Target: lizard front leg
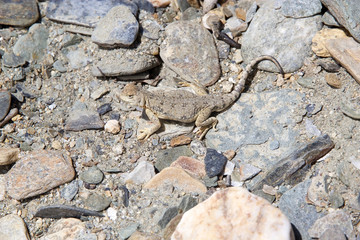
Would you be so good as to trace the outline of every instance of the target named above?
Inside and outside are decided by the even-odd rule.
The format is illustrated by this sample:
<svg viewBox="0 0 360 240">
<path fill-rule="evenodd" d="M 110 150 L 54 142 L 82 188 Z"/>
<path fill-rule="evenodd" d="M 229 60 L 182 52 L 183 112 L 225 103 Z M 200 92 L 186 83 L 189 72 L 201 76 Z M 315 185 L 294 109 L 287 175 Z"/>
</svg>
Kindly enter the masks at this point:
<svg viewBox="0 0 360 240">
<path fill-rule="evenodd" d="M 198 131 L 200 132 L 200 136 L 199 139 L 202 139 L 210 129 L 211 128 L 215 128 L 218 122 L 218 120 L 214 117 L 210 117 L 212 110 L 211 108 L 206 108 L 202 110 L 201 110 L 198 115 L 196 119 L 195 124 L 198 127 L 203 128 L 205 129 Z"/>
<path fill-rule="evenodd" d="M 145 112 L 148 117 L 150 121 L 154 123 L 150 126 L 143 129 L 140 129 L 138 134 L 137 137 L 140 140 L 144 139 L 145 140 L 154 133 L 161 127 L 161 124 L 159 118 L 157 117 L 155 113 L 153 113 L 150 109 L 146 109 Z"/>
</svg>

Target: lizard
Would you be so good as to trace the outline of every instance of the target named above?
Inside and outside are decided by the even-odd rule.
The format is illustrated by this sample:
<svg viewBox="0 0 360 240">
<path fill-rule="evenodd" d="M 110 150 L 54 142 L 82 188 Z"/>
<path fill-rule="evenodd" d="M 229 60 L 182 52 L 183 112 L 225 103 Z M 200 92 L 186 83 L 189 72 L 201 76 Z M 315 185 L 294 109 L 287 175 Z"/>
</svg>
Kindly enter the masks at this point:
<svg viewBox="0 0 360 240">
<path fill-rule="evenodd" d="M 249 63 L 245 68 L 238 82 L 230 93 L 222 94 L 218 94 L 198 95 L 186 90 L 168 90 L 170 91 L 158 90 L 152 91 L 142 90 L 139 86 L 134 83 L 129 83 L 124 87 L 119 96 L 122 101 L 126 102 L 132 106 L 137 106 L 142 108 L 145 112 L 150 121 L 155 124 L 151 126 L 143 129 L 140 129 L 137 138 L 140 140 L 144 139 L 145 140 L 159 129 L 161 125 L 160 119 L 178 121 L 178 122 L 187 123 L 195 122 L 195 125 L 200 128 L 207 127 L 207 130 L 200 135 L 200 140 L 212 126 L 214 129 L 218 121 L 215 117 L 210 115 L 214 112 L 222 112 L 235 102 L 240 96 L 245 87 L 246 80 L 251 72 L 255 65 L 264 60 L 272 61 L 277 67 L 282 75 L 284 71 L 276 59 L 268 55 L 264 55 L 257 58 Z"/>
</svg>

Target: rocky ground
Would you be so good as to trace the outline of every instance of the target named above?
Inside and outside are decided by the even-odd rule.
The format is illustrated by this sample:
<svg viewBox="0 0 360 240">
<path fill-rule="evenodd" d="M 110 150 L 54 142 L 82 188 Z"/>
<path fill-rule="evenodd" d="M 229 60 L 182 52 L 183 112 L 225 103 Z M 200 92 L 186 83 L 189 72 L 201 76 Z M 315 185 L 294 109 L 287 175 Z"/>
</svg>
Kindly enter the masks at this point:
<svg viewBox="0 0 360 240">
<path fill-rule="evenodd" d="M 243 0 L 222 2 L 173 0 L 170 5 L 168 1 L 61 1 L 0 1 L 0 52 L 1 60 L 0 83 L 0 239 L 62 239 L 171 239 L 256 239 L 343 239 L 359 239 L 360 187 L 359 133 L 360 75 L 360 15 L 359 6 L 341 0 L 299 1 L 284 0 L 280 1 Z M 238 100 L 224 112 L 215 115 L 219 121 L 216 130 L 211 129 L 203 140 L 198 139 L 194 125 L 163 121 L 163 127 L 147 140 L 137 140 L 138 131 L 149 125 L 140 108 L 133 108 L 118 98 L 126 83 L 136 81 L 145 89 L 177 89 L 181 80 L 205 85 L 209 94 L 227 93 L 232 90 L 245 66 L 259 55 L 271 55 L 277 59 L 286 73 L 282 76 L 270 62 L 261 63 L 249 78 L 244 92 Z M 230 39 L 220 39 L 225 33 Z"/>
</svg>

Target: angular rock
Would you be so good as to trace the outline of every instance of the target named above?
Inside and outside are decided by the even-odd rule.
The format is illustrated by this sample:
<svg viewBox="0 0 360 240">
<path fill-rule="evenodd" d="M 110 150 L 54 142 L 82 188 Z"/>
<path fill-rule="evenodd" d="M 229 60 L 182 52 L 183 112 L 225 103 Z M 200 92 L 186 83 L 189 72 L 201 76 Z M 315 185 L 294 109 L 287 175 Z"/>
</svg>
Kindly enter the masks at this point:
<svg viewBox="0 0 360 240">
<path fill-rule="evenodd" d="M 322 57 L 329 57 L 331 56 L 325 45 L 326 41 L 330 39 L 344 38 L 346 35 L 344 31 L 340 29 L 334 28 L 333 29 L 329 28 L 324 28 L 316 33 L 312 40 L 312 50 L 317 56 Z"/>
<path fill-rule="evenodd" d="M 360 188 L 359 184 L 356 183 L 359 181 L 360 181 L 360 170 L 357 168 L 352 164 L 347 161 L 343 161 L 337 166 L 337 170 L 336 170 L 338 177 L 345 185 L 351 189 L 356 192 L 360 192 Z"/>
<path fill-rule="evenodd" d="M 37 62 L 42 60 L 45 55 L 47 47 L 47 41 L 49 33 L 45 25 L 41 24 L 33 24 L 29 29 L 27 34 L 19 37 L 13 48 L 14 55 L 21 57 L 27 61 L 30 62 L 36 61 Z"/>
<path fill-rule="evenodd" d="M 160 50 L 160 56 L 166 65 L 187 81 L 192 82 L 196 80 L 205 86 L 209 86 L 217 81 L 220 75 L 220 68 L 217 50 L 212 35 L 204 28 L 200 24 L 187 21 L 177 21 L 168 25 L 165 30 L 166 40 L 161 43 Z"/>
<path fill-rule="evenodd" d="M 7 115 L 10 109 L 11 97 L 11 96 L 10 92 L 6 91 L 0 91 L 0 121 L 2 121 Z"/>
<path fill-rule="evenodd" d="M 320 207 L 324 207 L 328 206 L 329 202 L 329 198 L 328 189 L 329 182 L 326 180 L 329 179 L 329 176 L 323 176 L 319 175 L 313 177 L 310 185 L 308 189 L 307 196 L 308 200 L 314 204 L 316 206 Z"/>
<path fill-rule="evenodd" d="M 211 197 L 196 206 L 185 213 L 182 218 L 171 238 L 172 240 L 183 239 L 217 239 L 221 240 L 234 239 L 294 239 L 291 224 L 285 215 L 278 209 L 274 207 L 267 201 L 257 196 L 250 193 L 245 189 L 232 187 L 215 192 Z"/>
<path fill-rule="evenodd" d="M 334 88 L 338 88 L 337 89 L 341 88 L 341 81 L 338 75 L 334 73 L 327 73 L 325 76 L 325 80 L 327 83 L 329 85 Z"/>
<path fill-rule="evenodd" d="M 21 56 L 19 56 L 15 55 L 12 51 L 10 52 L 5 52 L 5 54 L 1 57 L 3 58 L 3 62 L 4 66 L 9 67 L 16 67 L 23 66 L 26 62 L 26 60 Z"/>
<path fill-rule="evenodd" d="M 207 190 L 204 184 L 188 175 L 185 171 L 179 168 L 169 167 L 163 169 L 160 173 L 156 175 L 147 183 L 144 186 L 145 189 L 155 189 L 153 188 L 159 189 L 168 185 L 169 185 L 183 191 L 190 193 L 205 193 Z"/>
<path fill-rule="evenodd" d="M 0 218 L 0 239 L 6 240 L 4 239 L 25 240 L 30 240 L 29 233 L 28 235 L 27 227 L 25 223 L 22 218 L 17 215 L 13 214 L 10 214 Z"/>
<path fill-rule="evenodd" d="M 163 215 L 161 219 L 159 220 L 158 225 L 162 228 L 160 229 L 164 229 L 169 222 L 177 215 L 179 210 L 178 209 L 177 207 L 171 207 L 167 209 L 166 210 Z"/>
<path fill-rule="evenodd" d="M 275 9 L 274 1 L 270 1 L 266 1 L 256 13 L 247 30 L 243 35 L 242 42 L 242 53 L 245 63 L 247 64 L 252 60 L 262 55 L 271 55 L 277 59 L 285 72 L 293 72 L 302 67 L 304 59 L 311 54 L 311 40 L 316 33 L 321 27 L 321 15 L 310 17 L 297 19 L 284 17 L 281 9 Z M 263 70 L 275 72 L 279 70 L 269 61 L 264 61 L 258 65 L 258 68 Z"/>
<path fill-rule="evenodd" d="M 72 131 L 79 131 L 89 129 L 103 129 L 104 125 L 103 121 L 101 120 L 99 115 L 98 113 L 94 111 L 88 110 L 86 105 L 85 104 L 80 102 L 76 102 L 71 110 L 69 114 L 69 117 L 66 122 L 65 129 L 65 130 Z"/>
<path fill-rule="evenodd" d="M 154 166 L 150 163 L 146 161 L 141 161 L 135 168 L 135 169 L 126 176 L 124 180 L 127 183 L 142 184 L 148 182 L 151 178 L 155 176 L 155 170 Z"/>
<path fill-rule="evenodd" d="M 87 210 L 87 209 L 70 206 L 62 205 L 51 205 L 47 206 L 44 206 L 39 208 L 36 212 L 34 216 L 34 217 L 47 218 L 56 218 L 54 219 L 63 218 L 79 218 L 83 216 L 91 216 L 104 217 L 103 215 L 95 211 Z"/>
<path fill-rule="evenodd" d="M 308 230 L 309 234 L 312 238 L 320 238 L 320 237 L 326 230 L 327 229 L 334 228 L 338 228 L 342 231 L 341 232 L 345 234 L 347 238 L 345 239 L 355 239 L 355 235 L 353 231 L 353 228 L 350 215 L 349 215 L 343 210 L 338 210 L 336 211 L 331 213 L 321 218 L 317 219 L 313 226 Z"/>
<path fill-rule="evenodd" d="M 186 195 L 182 200 L 180 204 L 179 205 L 178 209 L 183 213 L 189 210 L 194 207 L 198 204 L 198 200 L 188 195 Z"/>
<path fill-rule="evenodd" d="M 7 192 L 9 196 L 17 200 L 24 199 L 44 193 L 60 185 L 70 181 L 75 177 L 75 171 L 73 167 L 71 158 L 65 154 L 55 151 L 49 151 L 41 150 L 43 151 L 30 152 L 15 163 L 15 164 L 6 175 L 7 180 L 6 185 Z"/>
<path fill-rule="evenodd" d="M 341 25 L 345 27 L 356 40 L 360 42 L 360 6 L 357 1 L 337 0 L 321 0 L 321 1 L 324 5 L 336 19 Z"/>
<path fill-rule="evenodd" d="M 322 21 L 325 25 L 335 27 L 341 27 L 341 26 L 331 13 L 328 12 L 330 11 L 326 11 L 322 17 Z"/>
<path fill-rule="evenodd" d="M 138 11 L 138 7 L 135 3 L 125 0 L 111 0 L 107 1 L 97 0 L 85 0 L 81 1 L 61 0 L 49 0 L 47 8 L 47 17 L 52 20 L 86 26 L 91 27 L 95 27 L 99 20 L 105 16 L 111 8 L 120 5 L 124 5 L 130 8 L 133 14 L 136 16 Z"/>
<path fill-rule="evenodd" d="M 35 22 L 39 17 L 39 13 L 37 4 L 37 0 L 26 0 L 14 1 L 0 0 L 0 25 L 7 25 L 21 27 L 25 27 L 29 26 Z"/>
<path fill-rule="evenodd" d="M 74 180 L 66 186 L 60 191 L 61 195 L 61 197 L 69 201 L 70 201 L 74 198 L 78 191 L 79 187 L 79 182 L 78 180 Z"/>
<path fill-rule="evenodd" d="M 297 236 L 296 240 L 297 239 L 311 239 L 307 231 L 314 224 L 317 219 L 322 217 L 323 215 L 322 213 L 318 213 L 315 206 L 306 203 L 306 199 L 307 191 L 312 180 L 306 180 L 284 193 L 280 199 L 279 203 L 279 207 L 282 212 L 288 217 L 290 221 L 295 227 L 298 231 L 301 236 Z"/>
<path fill-rule="evenodd" d="M 202 178 L 206 175 L 205 168 L 205 164 L 193 158 L 184 156 L 180 156 L 177 160 L 170 165 L 170 167 L 176 167 L 180 168 L 184 170 L 191 175 L 197 178 Z"/>
<path fill-rule="evenodd" d="M 182 146 L 178 147 L 172 148 L 161 150 L 155 153 L 156 162 L 155 163 L 155 168 L 159 171 L 163 170 L 164 168 L 168 167 L 181 156 L 185 156 L 189 157 L 193 154 L 191 150 L 186 146 Z"/>
<path fill-rule="evenodd" d="M 68 52 L 66 55 L 67 59 L 68 57 L 70 68 L 73 69 L 79 69 L 84 67 L 89 64 L 89 63 L 91 60 L 85 53 L 83 49 L 76 49 L 78 50 L 73 50 Z"/>
<path fill-rule="evenodd" d="M 17 161 L 19 158 L 18 156 L 20 152 L 20 149 L 18 148 L 0 148 L 0 166 L 2 165 L 6 165 L 11 164 Z"/>
<path fill-rule="evenodd" d="M 139 24 L 129 8 L 125 6 L 116 6 L 111 9 L 104 18 L 101 19 L 94 30 L 91 38 L 93 42 L 103 47 L 127 47 L 131 45 L 135 40 L 137 36 L 139 28 Z"/>
<path fill-rule="evenodd" d="M 250 164 L 241 164 L 239 168 L 240 177 L 239 181 L 244 181 L 250 179 L 262 171 L 258 168 Z"/>
<path fill-rule="evenodd" d="M 82 171 L 79 175 L 79 178 L 86 183 L 91 184 L 97 184 L 101 183 L 104 177 L 104 176 L 103 172 L 98 168 L 99 167 L 93 166 L 83 172 Z"/>
<path fill-rule="evenodd" d="M 174 147 L 182 145 L 186 145 L 190 143 L 192 139 L 189 137 L 184 135 L 180 135 L 180 136 L 175 137 L 171 139 L 170 144 L 171 147 Z"/>
<path fill-rule="evenodd" d="M 137 232 L 138 226 L 139 228 L 139 223 L 132 223 L 127 226 L 128 227 L 121 228 L 118 230 L 119 234 L 119 239 L 124 240 L 128 239 L 136 230 Z"/>
<path fill-rule="evenodd" d="M 97 111 L 99 114 L 101 116 L 113 110 L 112 109 L 112 108 L 110 103 L 108 103 L 101 105 L 98 109 L 97 107 Z M 113 120 L 117 120 L 119 119 L 115 119 Z"/>
<path fill-rule="evenodd" d="M 333 39 L 326 41 L 325 45 L 328 50 L 333 58 L 341 64 L 352 76 L 360 85 L 360 60 L 355 56 L 359 56 L 360 52 L 360 44 L 350 37 L 345 38 Z"/>
<path fill-rule="evenodd" d="M 61 219 L 51 226 L 46 234 L 40 238 L 38 239 L 41 240 L 65 240 L 90 239 L 97 239 L 96 233 L 92 233 L 86 228 L 85 223 L 78 219 L 72 218 L 68 218 L 66 219 Z"/>
<path fill-rule="evenodd" d="M 317 14 L 321 12 L 322 8 L 322 5 L 320 0 L 284 0 L 281 7 L 282 12 L 284 16 L 289 17 L 296 18 L 300 18 L 309 17 Z"/>
<path fill-rule="evenodd" d="M 156 40 L 159 38 L 159 34 L 160 30 L 163 30 L 162 26 L 155 20 L 154 20 L 149 19 L 142 22 L 141 25 L 143 29 L 143 35 L 148 38 L 151 39 Z"/>
<path fill-rule="evenodd" d="M 102 211 L 109 207 L 111 203 L 111 199 L 108 198 L 102 195 L 95 193 L 91 193 L 84 201 L 84 205 L 88 208 L 94 211 Z"/>
<path fill-rule="evenodd" d="M 217 176 L 223 173 L 224 169 L 228 159 L 222 154 L 218 152 L 214 149 L 208 148 L 206 153 L 204 163 L 205 161 L 205 166 L 206 174 L 211 178 L 215 176 Z"/>
</svg>

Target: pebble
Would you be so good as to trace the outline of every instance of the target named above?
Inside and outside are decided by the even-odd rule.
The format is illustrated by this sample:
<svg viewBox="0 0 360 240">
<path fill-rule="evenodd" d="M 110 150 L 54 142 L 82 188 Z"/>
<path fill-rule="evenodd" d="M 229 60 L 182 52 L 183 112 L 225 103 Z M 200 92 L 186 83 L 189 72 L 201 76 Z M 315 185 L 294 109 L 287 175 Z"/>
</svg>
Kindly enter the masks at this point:
<svg viewBox="0 0 360 240">
<path fill-rule="evenodd" d="M 159 221 L 158 224 L 161 228 L 162 229 L 164 229 L 171 220 L 175 217 L 176 217 L 179 211 L 178 207 L 170 207 L 166 209 L 162 217 Z"/>
<path fill-rule="evenodd" d="M 139 29 L 139 24 L 136 18 L 128 7 L 121 5 L 112 8 L 106 15 L 105 17 L 100 20 L 95 28 L 91 37 L 92 41 L 99 45 L 99 46 L 112 48 L 117 47 L 127 47 L 133 44 L 136 39 Z"/>
<path fill-rule="evenodd" d="M 171 147 L 181 146 L 182 145 L 186 145 L 190 143 L 191 142 L 191 138 L 187 136 L 183 135 L 181 135 L 176 137 L 175 137 L 171 139 L 170 144 Z"/>
<path fill-rule="evenodd" d="M 62 73 L 66 72 L 67 70 L 66 66 L 65 68 L 62 61 L 60 60 L 58 60 L 54 62 L 53 67 L 54 69 Z"/>
<path fill-rule="evenodd" d="M 91 97 L 92 99 L 96 100 L 100 98 L 106 94 L 109 93 L 110 90 L 108 88 L 104 86 L 99 86 L 101 87 L 97 87 L 93 92 L 92 90 Z"/>
<path fill-rule="evenodd" d="M 344 200 L 340 193 L 336 191 L 331 191 L 329 195 L 329 198 L 330 206 L 335 209 L 343 207 L 345 202 L 344 201 Z"/>
<path fill-rule="evenodd" d="M 203 142 L 198 140 L 194 140 L 190 143 L 190 147 L 191 151 L 200 156 L 204 156 L 206 153 L 206 148 Z"/>
<path fill-rule="evenodd" d="M 166 39 L 162 43 L 160 47 L 160 56 L 166 65 L 179 75 L 185 80 L 191 82 L 195 79 L 203 85 L 208 86 L 216 82 L 220 75 L 220 67 L 217 50 L 213 38 L 209 31 L 208 31 L 199 24 L 188 21 L 178 21 L 169 24 L 165 29 Z"/>
<path fill-rule="evenodd" d="M 105 124 L 104 129 L 107 133 L 108 132 L 114 134 L 116 134 L 120 132 L 120 125 L 119 121 L 115 120 L 111 119 L 113 120 L 110 120 Z"/>
<path fill-rule="evenodd" d="M 79 2 L 73 2 L 70 0 L 59 1 L 57 0 L 49 0 L 47 7 L 47 13 L 46 15 L 49 19 L 61 22 L 74 24 L 84 26 L 91 27 L 95 27 L 98 22 L 108 13 L 110 9 L 116 6 L 120 5 L 124 5 L 130 8 L 134 16 L 136 16 L 138 11 L 138 6 L 134 3 L 126 0 L 114 1 L 90 0 L 86 0 Z"/>
<path fill-rule="evenodd" d="M 115 208 L 109 207 L 106 212 L 107 212 L 107 216 L 113 221 L 116 221 L 117 217 L 117 214 L 118 212 Z"/>
<path fill-rule="evenodd" d="M 310 17 L 296 19 L 294 18 L 288 18 L 284 16 L 281 9 L 275 9 L 273 6 L 275 1 L 267 1 L 258 9 L 247 30 L 243 35 L 242 40 L 242 47 L 241 49 L 245 64 L 247 64 L 258 56 L 269 54 L 271 51 L 271 55 L 277 59 L 286 73 L 295 71 L 302 67 L 304 60 L 311 52 L 311 40 L 316 33 L 321 27 L 321 16 L 318 15 Z M 258 65 L 258 68 L 263 70 L 277 72 L 279 70 L 273 65 L 275 64 L 265 61 Z M 302 39 L 300 45 L 298 39 Z"/>
<path fill-rule="evenodd" d="M 54 219 L 63 218 L 80 218 L 83 216 L 90 216 L 103 217 L 103 215 L 95 211 L 89 210 L 82 208 L 71 206 L 56 204 L 57 205 L 52 205 L 40 207 L 36 212 L 33 217 L 48 218 L 56 218 Z"/>
<path fill-rule="evenodd" d="M 215 176 L 217 176 L 223 173 L 224 171 L 225 166 L 228 160 L 227 159 L 224 155 L 218 152 L 214 149 L 208 148 L 206 153 L 204 161 L 205 165 L 206 174 L 211 178 Z"/>
<path fill-rule="evenodd" d="M 303 18 L 313 16 L 321 12 L 322 8 L 322 5 L 320 0 L 302 0 L 298 1 L 288 0 L 284 0 L 282 3 L 281 9 L 284 16 L 288 17 L 297 18 Z"/>
<path fill-rule="evenodd" d="M 326 176 L 323 176 L 317 175 L 319 176 L 315 176 L 311 179 L 311 183 L 308 189 L 307 193 L 307 197 L 310 202 L 314 205 L 320 207 L 324 207 L 328 206 L 329 202 L 329 198 L 328 189 L 329 182 L 325 180 L 330 177 Z"/>
<path fill-rule="evenodd" d="M 91 62 L 91 60 L 85 53 L 83 49 L 78 49 L 76 50 L 72 50 L 67 53 L 66 56 L 68 58 L 70 67 L 72 69 L 79 69 L 84 67 Z"/>
<path fill-rule="evenodd" d="M 0 121 L 2 121 L 7 115 L 10 109 L 11 97 L 11 96 L 10 92 L 6 91 L 0 91 Z"/>
<path fill-rule="evenodd" d="M 143 36 L 150 39 L 155 40 L 159 39 L 159 34 L 160 30 L 163 30 L 163 28 L 158 22 L 154 20 L 149 19 L 142 22 L 141 25 L 143 29 Z"/>
<path fill-rule="evenodd" d="M 100 118 L 100 117 L 98 113 L 94 111 L 88 110 L 86 105 L 85 104 L 80 102 L 76 102 L 71 110 L 70 110 L 68 119 L 67 119 L 65 127 L 65 130 L 72 131 L 79 131 L 87 129 L 102 129 L 104 128 L 104 124 Z"/>
<path fill-rule="evenodd" d="M 52 142 L 51 147 L 56 150 L 61 150 L 62 148 L 62 144 L 57 140 L 56 140 Z"/>
<path fill-rule="evenodd" d="M 146 161 L 141 161 L 135 168 L 135 169 L 126 176 L 125 177 L 124 181 L 126 182 L 124 183 L 143 184 L 147 182 L 153 177 L 155 176 L 155 170 L 154 166 L 150 163 Z"/>
<path fill-rule="evenodd" d="M 211 197 L 196 206 L 185 213 L 182 218 L 171 238 L 172 240 L 183 239 L 217 239 L 221 240 L 232 239 L 294 239 L 291 224 L 285 215 L 277 208 L 272 206 L 268 201 L 248 192 L 245 188 L 241 188 L 232 187 L 215 192 Z"/>
<path fill-rule="evenodd" d="M 250 164 L 241 164 L 239 168 L 240 177 L 239 181 L 245 181 L 252 178 L 261 172 L 261 169 L 254 166 Z"/>
<path fill-rule="evenodd" d="M 20 56 L 24 59 L 29 62 L 40 61 L 44 58 L 48 44 L 47 42 L 49 33 L 45 25 L 41 24 L 33 24 L 29 29 L 28 33 L 24 35 L 19 37 L 13 48 L 14 55 Z"/>
<path fill-rule="evenodd" d="M 184 170 L 192 176 L 193 176 L 199 179 L 199 178 L 203 178 L 206 174 L 205 169 L 205 164 L 195 159 L 190 157 L 180 156 L 179 158 L 170 165 L 170 167 L 176 167 L 180 168 Z"/>
<path fill-rule="evenodd" d="M 14 199 L 19 200 L 39 195 L 67 182 L 71 181 L 75 176 L 75 171 L 73 167 L 71 158 L 61 152 L 55 151 L 50 151 L 40 150 L 42 151 L 30 152 L 25 155 L 26 156 L 21 157 L 9 171 L 6 175 L 7 180 L 6 185 L 8 195 Z"/>
<path fill-rule="evenodd" d="M 322 21 L 325 25 L 335 27 L 341 27 L 341 26 L 331 13 L 328 11 L 327 11 L 323 14 L 322 19 Z"/>
<path fill-rule="evenodd" d="M 344 0 L 320 0 L 323 4 L 330 12 L 342 26 L 346 28 L 355 39 L 359 42 L 360 42 L 360 5 L 355 1 L 356 2 L 351 2 Z"/>
<path fill-rule="evenodd" d="M 0 148 L 0 166 L 4 165 L 8 165 L 13 163 L 17 161 L 19 158 L 20 149 L 18 148 Z"/>
<path fill-rule="evenodd" d="M 13 51 L 9 52 L 5 52 L 5 53 L 2 57 L 4 66 L 7 67 L 19 67 L 25 65 L 26 61 L 22 56 L 18 56 L 13 53 Z"/>
<path fill-rule="evenodd" d="M 184 196 L 180 203 L 178 208 L 182 213 L 186 212 L 194 207 L 198 204 L 198 200 L 195 198 L 188 195 L 187 195 L 185 196 Z"/>
<path fill-rule="evenodd" d="M 79 181 L 77 180 L 75 180 L 73 181 L 67 185 L 60 191 L 61 197 L 68 201 L 70 201 L 75 197 L 78 192 L 79 188 Z"/>
<path fill-rule="evenodd" d="M 308 136 L 313 137 L 313 136 L 317 137 L 321 135 L 321 131 L 317 128 L 317 126 L 313 124 L 313 121 L 309 119 L 305 119 L 305 124 L 306 134 L 307 132 Z"/>
<path fill-rule="evenodd" d="M 353 228 L 350 215 L 349 215 L 343 210 L 337 210 L 317 220 L 309 230 L 309 235 L 313 238 L 319 238 L 326 230 L 327 229 L 334 228 L 338 228 L 342 231 L 341 232 L 345 234 L 347 238 L 345 239 L 355 239 L 355 233 L 353 232 Z"/>
<path fill-rule="evenodd" d="M 84 200 L 84 205 L 91 210 L 96 211 L 102 211 L 109 207 L 111 203 L 111 199 L 108 198 L 102 195 L 95 193 L 90 193 L 88 197 Z"/>
<path fill-rule="evenodd" d="M 202 179 L 206 187 L 210 188 L 213 187 L 217 187 L 218 185 L 217 180 L 218 182 L 218 178 L 217 176 L 210 178 L 207 175 Z"/>
<path fill-rule="evenodd" d="M 119 233 L 120 240 L 125 240 L 129 238 L 136 230 L 137 232 L 138 226 L 139 228 L 139 223 L 133 223 L 124 228 L 120 228 L 118 231 Z"/>
<path fill-rule="evenodd" d="M 343 30 L 336 28 L 323 28 L 322 30 L 318 31 L 315 35 L 312 40 L 312 50 L 317 56 L 322 57 L 331 57 L 330 53 L 325 44 L 329 39 L 345 38 L 346 36 L 345 32 Z"/>
<path fill-rule="evenodd" d="M 325 79 L 328 85 L 332 86 L 331 87 L 339 89 L 342 86 L 341 81 L 337 75 L 338 74 L 332 73 L 328 73 L 325 75 Z"/>
<path fill-rule="evenodd" d="M 181 156 L 186 156 L 190 157 L 193 154 L 191 150 L 186 146 L 178 146 L 180 147 L 168 148 L 170 149 L 161 150 L 155 153 L 155 159 L 156 159 L 154 167 L 159 171 L 163 170 L 165 168 L 170 166 L 172 162 L 173 162 Z"/>
<path fill-rule="evenodd" d="M 18 240 L 30 240 L 26 224 L 25 223 L 22 218 L 17 215 L 13 214 L 9 214 L 0 218 L 0 238 L 6 240 L 6 239 L 13 240 L 11 239 Z"/>
<path fill-rule="evenodd" d="M 291 189 L 284 193 L 281 197 L 278 205 L 281 211 L 287 216 L 290 221 L 296 228 L 301 236 L 301 239 L 311 239 L 310 234 L 309 236 L 308 230 L 315 222 L 318 219 L 324 215 L 316 211 L 316 207 L 312 205 L 307 204 L 305 201 L 308 189 L 311 183 L 311 180 L 305 180 L 304 182 L 300 183 Z"/>
<path fill-rule="evenodd" d="M 174 187 L 181 191 L 184 191 L 188 193 L 200 193 L 204 194 L 207 190 L 204 184 L 188 175 L 185 171 L 179 168 L 167 167 L 160 172 L 156 175 L 148 182 L 144 186 L 145 189 L 159 189 L 163 187 L 170 186 Z"/>
<path fill-rule="evenodd" d="M 158 8 L 162 8 L 167 7 L 170 3 L 172 1 L 168 0 L 149 0 L 149 1 L 154 7 Z"/>
<path fill-rule="evenodd" d="M 91 231 L 87 229 L 85 223 L 78 219 L 72 218 L 68 218 L 64 219 L 61 219 L 56 222 L 49 229 L 45 235 L 38 239 L 41 240 L 57 240 L 64 239 L 69 240 L 86 239 L 93 240 L 97 239 L 97 237 L 95 233 L 91 233 Z"/>
<path fill-rule="evenodd" d="M 86 183 L 91 184 L 97 184 L 101 183 L 104 177 L 104 176 L 103 172 L 98 168 L 99 167 L 93 166 L 84 171 L 79 174 L 79 178 Z"/>
<path fill-rule="evenodd" d="M 331 39 L 325 42 L 325 46 L 329 51 L 332 57 L 344 67 L 360 85 L 360 60 L 356 57 L 360 52 L 360 44 L 350 37 L 345 38 Z"/>
<path fill-rule="evenodd" d="M 99 114 L 101 116 L 111 111 L 112 111 L 111 103 L 107 103 L 102 105 L 98 108 L 97 107 L 97 111 Z M 114 118 L 110 117 L 112 118 L 110 119 L 119 120 L 119 118 Z"/>
<path fill-rule="evenodd" d="M 270 142 L 269 146 L 270 150 L 275 150 L 279 148 L 280 146 L 280 142 L 276 140 L 274 140 Z"/>
<path fill-rule="evenodd" d="M 22 0 L 18 1 L 2 1 L 0 5 L 0 12 L 2 13 L 0 17 L 0 25 L 7 25 L 19 27 L 25 27 L 29 26 L 35 22 L 36 22 L 39 17 L 38 5 L 36 0 Z"/>
<path fill-rule="evenodd" d="M 226 29 L 230 30 L 233 37 L 237 37 L 237 36 L 241 35 L 242 32 L 245 32 L 248 26 L 248 24 L 242 20 L 236 17 L 236 16 L 230 17 L 232 18 L 227 19 L 226 23 L 224 27 L 224 29 Z"/>
</svg>

